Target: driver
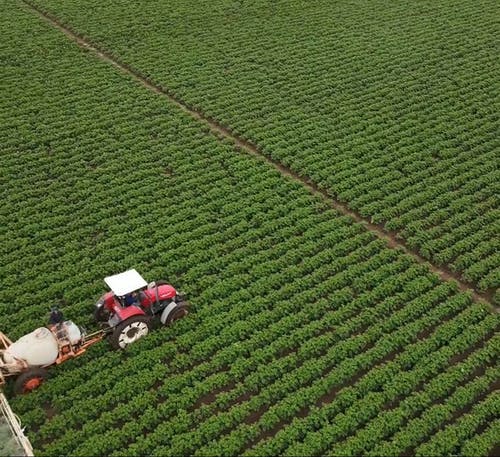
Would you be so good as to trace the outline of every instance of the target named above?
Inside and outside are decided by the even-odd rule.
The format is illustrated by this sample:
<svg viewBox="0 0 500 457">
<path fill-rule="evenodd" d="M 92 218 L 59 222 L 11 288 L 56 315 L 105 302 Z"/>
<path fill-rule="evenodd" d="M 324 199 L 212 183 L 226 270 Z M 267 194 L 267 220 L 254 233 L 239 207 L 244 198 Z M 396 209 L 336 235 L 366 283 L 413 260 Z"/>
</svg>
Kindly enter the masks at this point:
<svg viewBox="0 0 500 457">
<path fill-rule="evenodd" d="M 56 307 L 58 306 L 52 306 L 49 318 L 49 325 L 56 325 L 62 323 L 63 319 L 63 313 Z"/>
<path fill-rule="evenodd" d="M 131 292 L 133 293 L 125 294 L 123 298 L 125 306 L 129 306 L 137 303 L 137 296 L 136 292 Z"/>
</svg>

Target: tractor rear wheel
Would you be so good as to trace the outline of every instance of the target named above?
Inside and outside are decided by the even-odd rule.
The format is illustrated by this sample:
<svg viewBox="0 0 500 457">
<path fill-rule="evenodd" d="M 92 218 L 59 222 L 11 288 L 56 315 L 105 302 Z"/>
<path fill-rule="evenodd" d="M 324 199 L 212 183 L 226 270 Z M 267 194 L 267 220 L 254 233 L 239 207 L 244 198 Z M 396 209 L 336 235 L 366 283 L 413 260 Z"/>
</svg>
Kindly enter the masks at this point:
<svg viewBox="0 0 500 457">
<path fill-rule="evenodd" d="M 169 314 L 166 320 L 165 325 L 169 325 L 176 321 L 181 319 L 187 315 L 188 313 L 189 315 L 188 305 L 185 303 L 179 303 Z"/>
<path fill-rule="evenodd" d="M 129 318 L 118 324 L 113 330 L 110 340 L 111 345 L 116 349 L 123 349 L 149 333 L 151 326 L 150 318 L 147 316 L 141 315 L 137 315 Z"/>
<path fill-rule="evenodd" d="M 17 378 L 14 385 L 14 390 L 15 394 L 23 394 L 28 393 L 34 390 L 40 386 L 48 377 L 48 371 L 42 368 L 31 368 L 26 371 L 20 374 Z"/>
</svg>

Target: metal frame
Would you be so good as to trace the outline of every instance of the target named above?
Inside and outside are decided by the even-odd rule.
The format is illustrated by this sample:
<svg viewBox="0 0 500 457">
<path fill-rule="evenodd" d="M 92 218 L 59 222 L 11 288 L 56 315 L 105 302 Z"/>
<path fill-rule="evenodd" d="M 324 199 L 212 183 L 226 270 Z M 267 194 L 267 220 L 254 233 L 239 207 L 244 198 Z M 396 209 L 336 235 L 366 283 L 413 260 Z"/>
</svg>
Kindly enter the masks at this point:
<svg viewBox="0 0 500 457">
<path fill-rule="evenodd" d="M 26 456 L 31 457 L 34 455 L 32 446 L 28 439 L 25 435 L 19 419 L 12 410 L 4 394 L 0 391 L 0 415 L 3 415 L 14 437 L 24 451 Z M 16 363 L 6 364 L 2 355 L 13 342 L 2 332 L 0 332 L 0 388 L 6 382 L 5 378 L 22 372 L 27 366 L 23 361 L 16 359 Z"/>
<path fill-rule="evenodd" d="M 59 345 L 59 349 L 58 356 L 54 364 L 58 365 L 70 359 L 80 356 L 93 344 L 102 340 L 106 336 L 106 332 L 103 330 L 99 330 L 90 334 L 86 334 L 82 333 L 80 343 L 72 345 L 67 334 L 66 326 L 62 323 L 58 328 L 58 324 L 48 326 L 49 330 L 51 331 Z"/>
<path fill-rule="evenodd" d="M 15 415 L 10 406 L 4 394 L 0 392 L 0 414 L 4 416 L 6 421 L 9 426 L 14 437 L 24 451 L 25 455 L 28 457 L 33 457 L 34 455 L 32 446 L 29 440 L 24 433 L 24 429 L 21 427 L 21 423 L 17 415 Z"/>
</svg>

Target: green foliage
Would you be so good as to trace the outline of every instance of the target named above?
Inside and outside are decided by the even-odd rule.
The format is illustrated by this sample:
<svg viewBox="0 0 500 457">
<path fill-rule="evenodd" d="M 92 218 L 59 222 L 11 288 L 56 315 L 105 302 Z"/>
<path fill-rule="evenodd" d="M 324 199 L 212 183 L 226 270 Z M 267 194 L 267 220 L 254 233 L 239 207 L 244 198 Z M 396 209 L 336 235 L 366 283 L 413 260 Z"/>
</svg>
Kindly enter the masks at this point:
<svg viewBox="0 0 500 457">
<path fill-rule="evenodd" d="M 362 226 L 336 213 L 291 180 L 282 178 L 274 169 L 207 133 L 206 127 L 67 39 L 15 1 L 8 0 L 1 5 L 5 39 L 0 44 L 0 57 L 7 70 L 0 106 L 3 199 L 0 222 L 6 242 L 1 246 L 5 266 L 0 273 L 0 328 L 14 338 L 44 323 L 50 303 L 59 302 L 66 316 L 91 329 L 93 301 L 103 292 L 103 276 L 134 266 L 148 279 L 166 278 L 187 292 L 193 309 L 188 318 L 154 332 L 125 351 L 112 352 L 106 342 L 94 346 L 84 356 L 51 369 L 51 380 L 32 394 L 14 398 L 11 405 L 26 425 L 37 455 L 321 455 L 329 453 L 400 454 L 412 450 L 487 450 L 493 431 L 474 436 L 497 413 L 497 396 L 490 392 L 497 374 L 499 317 L 474 302 L 452 282 L 445 282 L 399 250 L 391 249 Z M 353 147 L 353 157 L 341 155 L 335 165 L 317 155 L 327 138 L 317 133 L 315 143 L 302 145 L 305 153 L 291 156 L 286 138 L 291 130 L 303 135 L 318 125 L 314 120 L 289 124 L 286 116 L 273 125 L 266 116 L 288 109 L 273 98 L 255 124 L 270 132 L 257 138 L 270 153 L 298 168 L 305 162 L 334 187 L 338 176 L 339 194 L 355 202 L 357 185 L 367 193 L 386 181 L 394 193 L 414 179 L 415 200 L 385 201 L 377 211 L 395 212 L 388 221 L 408 228 L 431 257 L 440 253 L 444 261 L 456 257 L 457 269 L 484 281 L 496 259 L 488 241 L 491 212 L 485 202 L 478 219 L 485 228 L 477 231 L 477 251 L 468 249 L 469 232 L 480 223 L 467 215 L 463 219 L 437 205 L 411 220 L 434 191 L 419 184 L 423 167 L 433 165 L 411 149 L 399 165 L 406 171 L 389 170 L 391 181 L 382 172 L 384 158 L 377 158 L 369 180 L 360 161 L 369 152 L 360 138 L 338 136 L 338 143 Z M 454 205 L 454 185 L 436 174 L 443 205 Z M 99 40 L 124 25 L 118 15 L 112 25 L 89 31 Z M 192 72 L 190 94 L 173 85 L 189 99 L 206 70 L 200 63 L 200 73 Z M 126 36 L 131 53 L 134 47 L 134 27 L 125 27 L 115 38 Z M 227 13 L 233 19 L 252 5 L 235 2 Z M 423 236 L 425 214 L 436 228 L 436 236 Z M 251 86 L 242 104 L 256 110 Z M 460 169 L 458 182 L 481 179 Z M 434 143 L 407 124 L 412 133 L 431 148 Z M 105 2 L 97 10 L 104 22 L 111 6 Z M 305 37 L 315 56 L 317 37 Z M 89 1 L 86 20 L 91 22 L 95 12 Z M 64 2 L 64 8 L 79 10 L 78 2 Z M 366 124 L 364 130 L 375 135 L 378 126 Z M 287 114 L 300 117 L 302 111 L 294 106 Z M 472 187 L 465 191 L 460 204 L 466 204 Z M 306 97 L 297 89 L 287 99 Z M 236 111 L 226 110 L 228 124 Z M 145 10 L 156 2 L 142 4 Z"/>
<path fill-rule="evenodd" d="M 186 0 L 117 3 L 111 0 L 31 0 L 96 43 L 191 106 L 259 147 L 265 154 L 319 185 L 363 216 L 396 232 L 424 257 L 438 264 L 452 265 L 461 276 L 486 292 L 499 288 L 500 260 L 498 253 L 499 188 L 498 89 L 499 61 L 495 52 L 498 10 L 496 0 L 465 0 L 458 5 L 448 0 L 420 2 L 369 0 L 353 2 L 323 0 L 311 2 L 301 0 L 229 2 L 225 0 L 201 1 L 194 7 Z M 462 263 L 465 255 L 471 263 Z"/>
</svg>

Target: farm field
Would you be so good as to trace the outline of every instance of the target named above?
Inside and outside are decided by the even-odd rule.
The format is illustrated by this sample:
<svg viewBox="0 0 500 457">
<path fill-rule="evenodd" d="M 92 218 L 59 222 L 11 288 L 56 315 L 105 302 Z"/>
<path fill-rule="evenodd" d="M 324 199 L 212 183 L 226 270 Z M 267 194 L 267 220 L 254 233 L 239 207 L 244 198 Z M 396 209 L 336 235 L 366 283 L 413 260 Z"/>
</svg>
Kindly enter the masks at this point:
<svg viewBox="0 0 500 457">
<path fill-rule="evenodd" d="M 92 347 L 86 355 L 51 370 L 52 379 L 31 395 L 12 398 L 11 405 L 26 426 L 37 455 L 202 455 L 450 455 L 494 455 L 498 446 L 500 317 L 487 303 L 476 302 L 454 282 L 446 282 L 400 249 L 391 248 L 366 227 L 333 210 L 326 200 L 312 194 L 298 181 L 285 177 L 263 159 L 248 154 L 210 132 L 208 127 L 87 49 L 79 47 L 21 2 L 8 0 L 0 5 L 3 39 L 0 45 L 2 69 L 0 109 L 1 183 L 3 201 L 0 216 L 3 237 L 0 303 L 0 328 L 14 339 L 45 323 L 51 303 L 59 302 L 66 316 L 91 329 L 93 304 L 104 289 L 103 276 L 134 267 L 148 279 L 165 278 L 187 293 L 193 312 L 174 326 L 155 331 L 125 351 L 113 352 L 106 342 Z M 478 185 L 489 192 L 495 187 L 483 181 Z M 494 230 L 494 220 L 484 227 Z"/>
<path fill-rule="evenodd" d="M 130 66 L 200 112 L 257 146 L 261 152 L 315 183 L 367 219 L 378 224 L 427 259 L 450 270 L 500 305 L 500 295 L 495 293 L 500 283 L 499 171 L 500 127 L 498 2 L 491 0 L 373 1 L 315 1 L 291 0 L 275 2 L 260 0 L 248 2 L 165 0 L 116 2 L 109 0 L 29 0 L 122 62 Z"/>
</svg>

